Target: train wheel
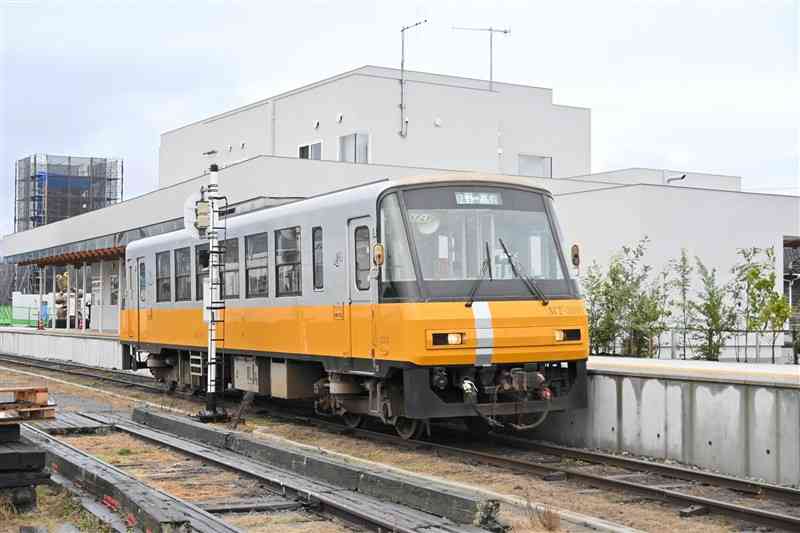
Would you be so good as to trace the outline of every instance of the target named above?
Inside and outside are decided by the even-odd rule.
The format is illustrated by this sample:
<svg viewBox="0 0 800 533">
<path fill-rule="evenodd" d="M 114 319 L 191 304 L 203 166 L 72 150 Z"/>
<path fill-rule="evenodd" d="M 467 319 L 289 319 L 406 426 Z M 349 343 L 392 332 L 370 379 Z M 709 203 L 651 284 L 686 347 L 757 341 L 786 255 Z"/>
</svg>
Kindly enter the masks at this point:
<svg viewBox="0 0 800 533">
<path fill-rule="evenodd" d="M 399 436 L 405 440 L 411 439 L 417 436 L 423 426 L 418 419 L 411 419 L 403 417 L 397 417 L 397 418 L 394 424 L 395 429 Z"/>
<path fill-rule="evenodd" d="M 363 424 L 364 419 L 363 415 L 348 412 L 342 415 L 343 420 L 346 426 L 351 429 L 355 429 L 359 427 Z"/>
</svg>

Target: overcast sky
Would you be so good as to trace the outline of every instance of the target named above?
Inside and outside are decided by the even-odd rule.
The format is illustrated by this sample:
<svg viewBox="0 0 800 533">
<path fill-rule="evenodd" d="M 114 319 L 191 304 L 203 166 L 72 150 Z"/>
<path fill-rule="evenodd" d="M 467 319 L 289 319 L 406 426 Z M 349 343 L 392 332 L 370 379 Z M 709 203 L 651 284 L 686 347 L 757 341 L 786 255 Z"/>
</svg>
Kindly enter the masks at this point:
<svg viewBox="0 0 800 533">
<path fill-rule="evenodd" d="M 800 194 L 800 32 L 800 0 L 712 0 L 456 1 L 197 1 L 68 1 L 0 0 L 0 235 L 10 231 L 13 217 L 13 160 L 38 152 L 121 157 L 125 160 L 126 198 L 156 187 L 159 133 L 183 124 L 366 64 L 399 66 L 399 27 L 425 17 L 430 23 L 407 34 L 407 69 L 488 78 L 488 43 L 485 34 L 452 31 L 452 25 L 510 27 L 512 34 L 495 39 L 495 76 L 496 80 L 554 88 L 555 103 L 592 108 L 592 171 L 638 166 L 725 173 L 743 176 L 745 189 Z"/>
</svg>

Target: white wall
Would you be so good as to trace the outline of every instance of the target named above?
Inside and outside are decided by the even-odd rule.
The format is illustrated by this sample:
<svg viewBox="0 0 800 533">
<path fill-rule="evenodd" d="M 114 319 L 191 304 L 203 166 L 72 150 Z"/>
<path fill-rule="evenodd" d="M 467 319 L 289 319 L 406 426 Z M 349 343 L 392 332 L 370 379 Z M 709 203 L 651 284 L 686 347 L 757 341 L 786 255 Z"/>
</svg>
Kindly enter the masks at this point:
<svg viewBox="0 0 800 533">
<path fill-rule="evenodd" d="M 678 178 L 684 175 L 687 177 L 679 181 L 672 181 L 669 185 L 683 187 L 712 189 L 734 191 L 741 191 L 741 177 L 735 176 L 664 169 L 630 168 L 591 174 L 584 176 L 574 176 L 577 179 L 628 185 L 637 184 L 667 185 L 667 180 L 671 178 Z"/>
<path fill-rule="evenodd" d="M 222 166 L 263 154 L 271 155 L 271 107 L 269 103 L 253 106 L 239 112 L 220 115 L 190 126 L 162 134 L 159 150 L 159 165 L 160 187 L 171 185 L 202 174 L 206 171 L 211 161 L 202 154 L 213 149 L 218 150 L 214 160 Z"/>
<path fill-rule="evenodd" d="M 407 138 L 400 137 L 399 86 L 397 69 L 366 67 L 353 72 L 162 134 L 160 151 L 160 184 L 164 186 L 197 174 L 209 162 L 200 154 L 211 149 L 219 150 L 222 165 L 248 155 L 266 154 L 297 158 L 298 146 L 323 141 L 323 159 L 338 160 L 339 136 L 357 132 L 368 133 L 370 137 L 370 163 L 517 174 L 519 153 L 552 157 L 553 176 L 560 177 L 589 173 L 590 167 L 590 109 L 552 105 L 552 90 L 498 83 L 491 92 L 486 81 L 410 72 L 406 84 L 406 105 L 409 122 Z M 247 150 L 240 150 L 241 142 L 247 142 Z"/>
<path fill-rule="evenodd" d="M 567 242 L 578 241 L 581 245 L 583 274 L 593 260 L 606 266 L 610 257 L 626 244 L 634 244 L 645 235 L 651 240 L 645 261 L 658 271 L 680 255 L 681 248 L 686 248 L 691 257 L 698 255 L 709 268 L 718 268 L 720 281 L 727 281 L 731 267 L 738 261 L 737 248 L 775 246 L 777 269 L 782 270 L 783 235 L 800 235 L 800 199 L 795 197 L 709 190 L 670 186 L 633 185 L 556 195 L 556 203 Z"/>
<path fill-rule="evenodd" d="M 222 169 L 219 174 L 221 188 L 231 204 L 260 196 L 285 197 L 305 197 L 384 178 L 452 174 L 452 171 L 413 167 L 300 160 L 296 158 L 260 156 Z M 112 234 L 182 217 L 184 200 L 208 182 L 206 176 L 199 176 L 114 205 L 26 231 L 5 236 L 0 243 L 0 255 L 9 256 Z M 559 180 L 529 178 L 532 185 L 547 187 L 551 185 L 571 189 L 576 185 Z"/>
</svg>

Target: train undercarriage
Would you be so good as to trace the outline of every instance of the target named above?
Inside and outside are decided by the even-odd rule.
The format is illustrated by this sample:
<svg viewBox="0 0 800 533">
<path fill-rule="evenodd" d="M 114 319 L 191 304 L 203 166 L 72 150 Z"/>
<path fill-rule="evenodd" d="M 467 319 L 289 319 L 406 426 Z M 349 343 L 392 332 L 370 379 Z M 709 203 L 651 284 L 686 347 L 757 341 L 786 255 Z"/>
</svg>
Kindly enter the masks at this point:
<svg viewBox="0 0 800 533">
<path fill-rule="evenodd" d="M 429 428 L 429 421 L 440 419 L 463 419 L 471 431 L 478 433 L 499 430 L 526 431 L 541 425 L 550 412 L 586 407 L 586 360 L 479 366 L 445 366 L 425 367 L 386 361 L 363 361 L 368 364 L 342 365 L 341 358 L 292 358 L 227 354 L 219 363 L 218 375 L 226 390 L 235 389 L 286 400 L 313 400 L 316 411 L 321 414 L 341 417 L 349 427 L 359 427 L 368 417 L 394 427 L 402 438 L 412 438 Z M 203 352 L 172 349 L 164 349 L 134 356 L 133 366 L 147 367 L 156 378 L 175 387 L 200 393 L 205 392 L 205 356 Z"/>
</svg>

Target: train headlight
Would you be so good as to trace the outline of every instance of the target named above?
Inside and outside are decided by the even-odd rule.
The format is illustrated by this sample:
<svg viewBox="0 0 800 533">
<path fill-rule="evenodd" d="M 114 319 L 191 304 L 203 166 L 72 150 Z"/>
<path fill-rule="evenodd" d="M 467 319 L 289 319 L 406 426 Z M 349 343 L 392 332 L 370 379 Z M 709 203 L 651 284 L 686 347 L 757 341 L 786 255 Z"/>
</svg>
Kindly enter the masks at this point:
<svg viewBox="0 0 800 533">
<path fill-rule="evenodd" d="M 432 343 L 434 346 L 453 345 L 459 345 L 463 344 L 463 340 L 464 336 L 463 333 L 432 333 Z"/>
<path fill-rule="evenodd" d="M 447 337 L 447 343 L 450 345 L 459 345 L 463 343 L 463 334 L 459 333 L 449 333 Z"/>
<path fill-rule="evenodd" d="M 580 329 L 570 329 L 560 330 L 558 329 L 553 331 L 554 335 L 555 341 L 559 342 L 564 341 L 581 341 L 581 333 Z"/>
</svg>

